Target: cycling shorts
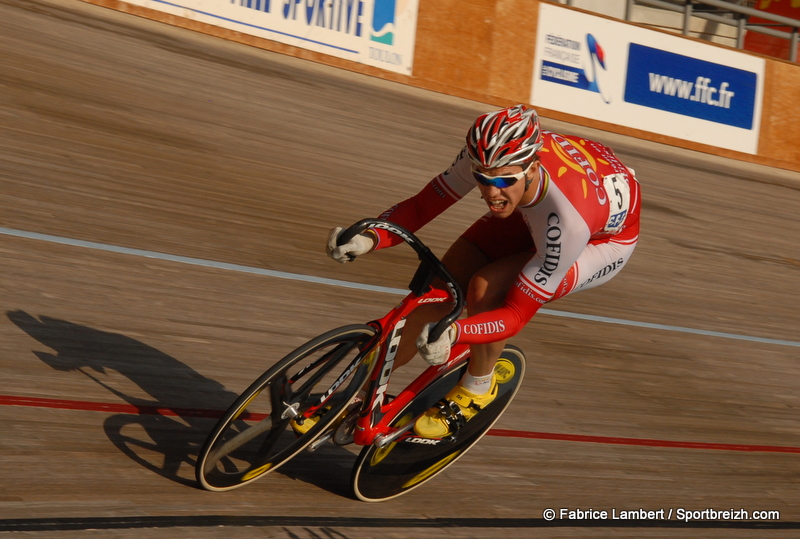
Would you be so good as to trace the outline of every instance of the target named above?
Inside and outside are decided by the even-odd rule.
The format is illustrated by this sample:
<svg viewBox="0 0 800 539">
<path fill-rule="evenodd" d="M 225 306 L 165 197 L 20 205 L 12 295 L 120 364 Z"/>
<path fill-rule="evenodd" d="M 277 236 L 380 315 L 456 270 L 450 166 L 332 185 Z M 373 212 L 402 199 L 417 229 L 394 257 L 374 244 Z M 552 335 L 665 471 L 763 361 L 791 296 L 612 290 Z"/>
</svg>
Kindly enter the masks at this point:
<svg viewBox="0 0 800 539">
<path fill-rule="evenodd" d="M 529 230 L 520 212 L 516 211 L 506 218 L 497 218 L 487 213 L 466 230 L 461 237 L 479 249 L 492 262 L 499 260 L 508 256 L 522 252 L 535 252 L 535 246 Z"/>
</svg>

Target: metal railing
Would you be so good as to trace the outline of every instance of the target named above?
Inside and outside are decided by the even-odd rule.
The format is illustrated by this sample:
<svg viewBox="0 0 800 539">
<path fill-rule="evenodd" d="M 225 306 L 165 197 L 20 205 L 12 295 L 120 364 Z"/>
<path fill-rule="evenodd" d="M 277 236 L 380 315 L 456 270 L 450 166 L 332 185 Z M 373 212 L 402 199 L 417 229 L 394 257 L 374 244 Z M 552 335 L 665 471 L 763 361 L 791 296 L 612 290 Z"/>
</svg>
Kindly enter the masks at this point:
<svg viewBox="0 0 800 539">
<path fill-rule="evenodd" d="M 789 60 L 797 63 L 798 47 L 800 40 L 800 20 L 773 14 L 723 0 L 681 0 L 677 1 L 655 0 L 627 0 L 625 19 L 632 22 L 632 14 L 634 5 L 645 5 L 659 8 L 670 11 L 683 13 L 683 24 L 682 31 L 683 35 L 690 35 L 690 25 L 692 17 L 696 17 L 731 26 L 737 28 L 736 39 L 736 48 L 744 49 L 744 37 L 746 32 L 755 32 L 789 40 L 790 44 Z M 748 22 L 751 17 L 767 20 L 769 24 Z M 715 8 L 717 12 L 694 9 L 698 6 L 709 6 Z M 790 33 L 773 27 L 791 27 Z M 729 16 L 718 14 L 722 12 Z"/>
</svg>

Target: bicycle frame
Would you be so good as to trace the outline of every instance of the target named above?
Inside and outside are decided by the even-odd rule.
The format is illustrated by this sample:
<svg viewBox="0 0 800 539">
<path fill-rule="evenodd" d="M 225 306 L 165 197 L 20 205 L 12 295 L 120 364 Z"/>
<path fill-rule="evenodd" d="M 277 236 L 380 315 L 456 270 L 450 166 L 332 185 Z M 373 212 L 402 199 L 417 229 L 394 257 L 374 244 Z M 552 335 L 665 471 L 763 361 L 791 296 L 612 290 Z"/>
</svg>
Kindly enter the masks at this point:
<svg viewBox="0 0 800 539">
<path fill-rule="evenodd" d="M 465 304 L 464 298 L 455 280 L 438 258 L 410 232 L 387 221 L 367 219 L 355 224 L 341 235 L 338 243 L 343 244 L 355 235 L 371 227 L 387 230 L 401 238 L 418 252 L 421 263 L 409 286 L 411 292 L 383 318 L 367 323 L 376 329 L 376 334 L 364 347 L 361 354 L 346 370 L 346 375 L 364 362 L 373 363 L 366 397 L 361 405 L 353 436 L 357 446 L 374 444 L 379 448 L 402 439 L 416 437 L 409 433 L 417 418 L 400 428 L 393 428 L 389 426 L 396 416 L 419 392 L 441 376 L 445 372 L 459 367 L 468 359 L 469 345 L 454 345 L 448 359 L 443 365 L 429 367 L 387 404 L 386 390 L 393 371 L 395 358 L 406 319 L 420 305 L 454 302 L 454 309 L 431 329 L 429 341 L 434 341 L 460 316 Z M 448 290 L 432 288 L 431 283 L 438 277 Z M 323 405 L 322 400 L 318 405 L 307 411 L 306 415 L 311 415 Z M 332 390 L 344 381 L 344 375 L 332 385 Z"/>
<path fill-rule="evenodd" d="M 397 440 L 413 427 L 414 421 L 399 429 L 391 429 L 389 425 L 400 411 L 423 389 L 440 376 L 443 372 L 459 367 L 467 358 L 469 351 L 469 345 L 457 345 L 452 348 L 448 361 L 442 365 L 428 367 L 423 372 L 387 404 L 386 399 L 386 392 L 393 370 L 395 357 L 406 318 L 417 307 L 424 304 L 447 302 L 451 299 L 449 295 L 439 289 L 432 289 L 421 296 L 411 293 L 396 307 L 380 320 L 368 323 L 378 329 L 377 341 L 370 348 L 376 355 L 367 394 L 361 409 L 354 433 L 354 442 L 358 445 L 368 445 L 373 443 L 380 448 Z"/>
</svg>

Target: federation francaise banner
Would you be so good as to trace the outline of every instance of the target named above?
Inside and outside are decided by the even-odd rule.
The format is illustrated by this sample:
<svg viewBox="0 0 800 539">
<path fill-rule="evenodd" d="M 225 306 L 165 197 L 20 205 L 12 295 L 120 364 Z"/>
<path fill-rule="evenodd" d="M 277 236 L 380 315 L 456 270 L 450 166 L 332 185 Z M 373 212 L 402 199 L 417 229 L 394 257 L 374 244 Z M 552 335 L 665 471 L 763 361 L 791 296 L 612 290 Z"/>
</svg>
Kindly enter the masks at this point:
<svg viewBox="0 0 800 539">
<path fill-rule="evenodd" d="M 753 154 L 757 153 L 765 66 L 763 59 L 741 52 L 699 42 L 548 4 L 541 3 L 531 97 L 532 105 L 714 146 Z"/>
</svg>

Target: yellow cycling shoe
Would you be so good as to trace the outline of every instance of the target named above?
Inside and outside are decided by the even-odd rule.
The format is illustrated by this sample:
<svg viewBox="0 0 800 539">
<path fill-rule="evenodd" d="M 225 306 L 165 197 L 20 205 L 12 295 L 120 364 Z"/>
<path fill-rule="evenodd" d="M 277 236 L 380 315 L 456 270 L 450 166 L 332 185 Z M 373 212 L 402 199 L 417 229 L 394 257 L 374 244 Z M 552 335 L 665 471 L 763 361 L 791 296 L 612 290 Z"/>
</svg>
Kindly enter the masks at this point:
<svg viewBox="0 0 800 539">
<path fill-rule="evenodd" d="M 459 385 L 452 390 L 435 406 L 430 409 L 421 417 L 417 421 L 414 427 L 414 432 L 419 436 L 427 438 L 442 438 L 453 434 L 482 409 L 492 402 L 498 396 L 498 387 L 496 376 L 493 376 L 490 390 L 485 395 L 477 395 L 465 389 Z"/>
</svg>

